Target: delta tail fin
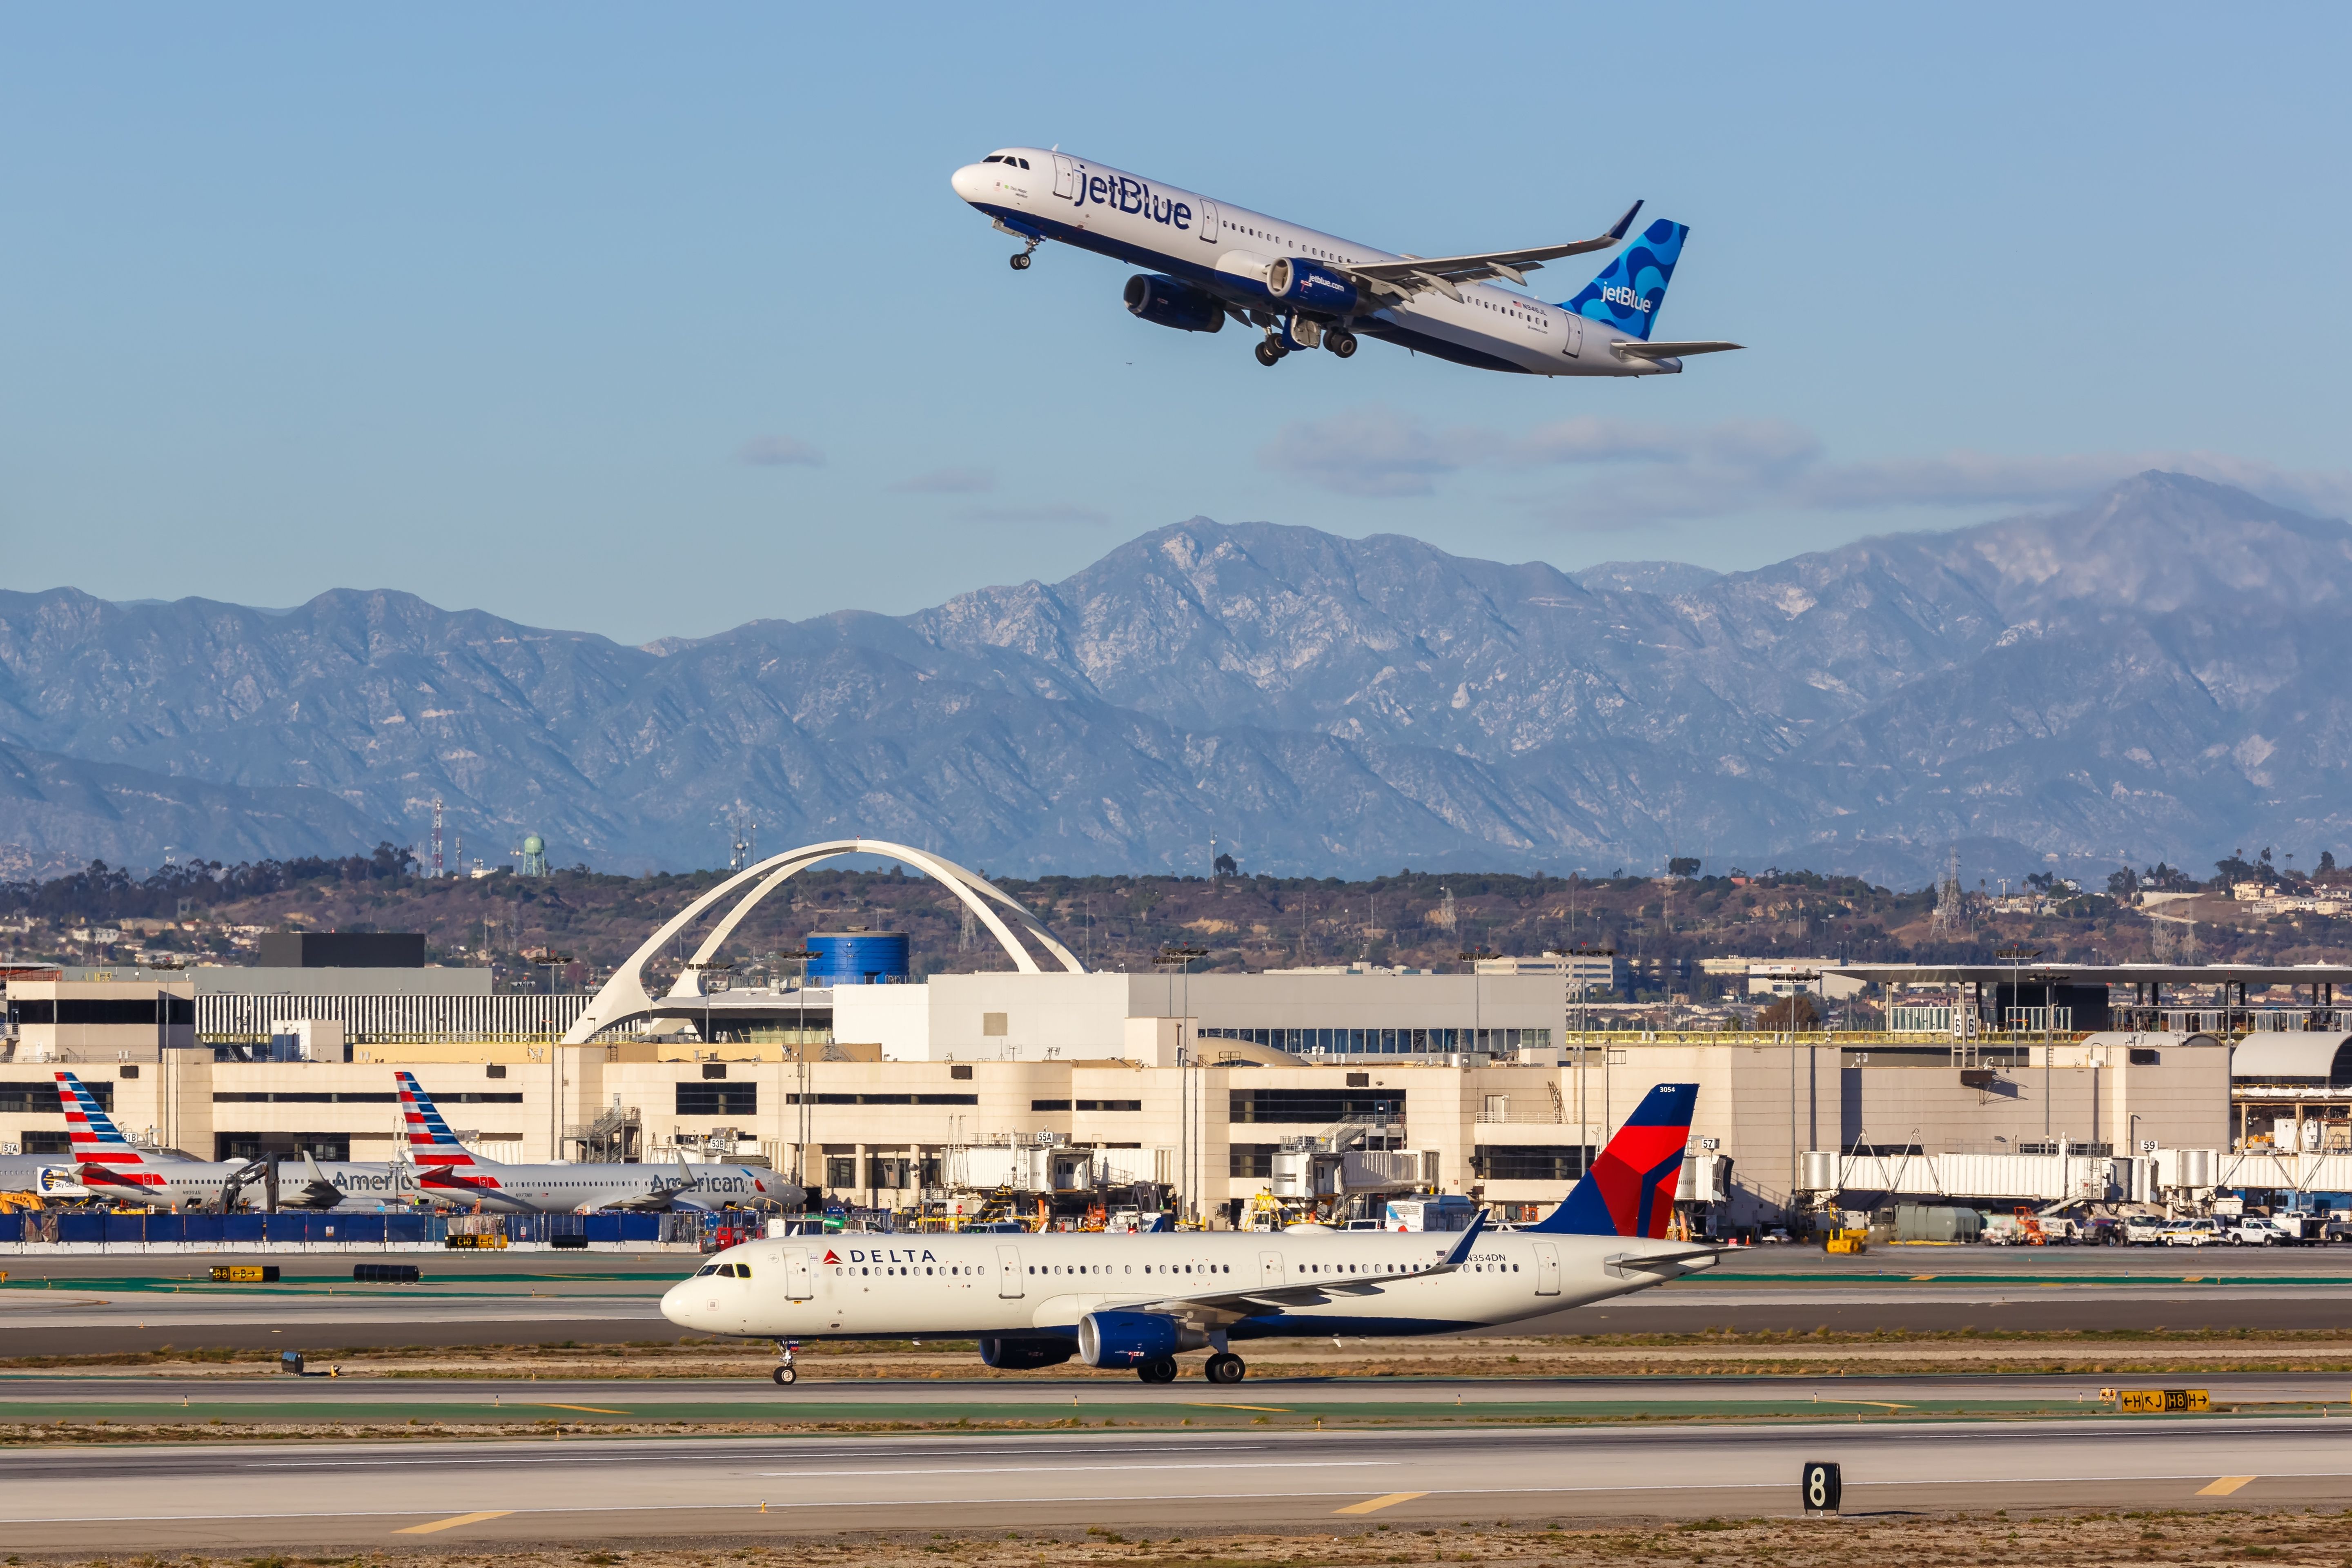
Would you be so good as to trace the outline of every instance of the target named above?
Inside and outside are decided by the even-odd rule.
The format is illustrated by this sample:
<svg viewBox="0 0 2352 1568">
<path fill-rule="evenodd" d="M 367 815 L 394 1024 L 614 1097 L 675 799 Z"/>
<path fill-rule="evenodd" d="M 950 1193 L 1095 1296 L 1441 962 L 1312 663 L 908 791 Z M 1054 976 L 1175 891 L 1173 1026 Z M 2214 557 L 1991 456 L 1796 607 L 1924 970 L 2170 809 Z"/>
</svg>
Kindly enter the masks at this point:
<svg viewBox="0 0 2352 1568">
<path fill-rule="evenodd" d="M 1651 336 L 1688 227 L 1661 218 L 1651 224 L 1575 297 L 1559 307 L 1646 342 Z"/>
<path fill-rule="evenodd" d="M 1648 1093 L 1564 1201 L 1540 1222 L 1525 1228 L 1538 1232 L 1662 1239 L 1665 1233 L 1685 1155 L 1698 1088 L 1696 1084 L 1659 1084 Z"/>
</svg>

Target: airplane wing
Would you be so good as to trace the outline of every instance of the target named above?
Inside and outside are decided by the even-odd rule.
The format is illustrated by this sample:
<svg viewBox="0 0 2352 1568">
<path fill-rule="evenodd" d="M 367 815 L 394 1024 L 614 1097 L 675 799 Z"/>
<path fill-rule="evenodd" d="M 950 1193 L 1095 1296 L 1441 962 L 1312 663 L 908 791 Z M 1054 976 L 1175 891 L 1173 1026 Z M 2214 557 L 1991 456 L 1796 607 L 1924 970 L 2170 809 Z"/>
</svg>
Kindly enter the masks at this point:
<svg viewBox="0 0 2352 1568">
<path fill-rule="evenodd" d="M 278 1197 L 280 1206 L 303 1208 L 321 1211 L 333 1208 L 341 1201 L 343 1194 L 323 1173 L 311 1152 L 306 1149 L 302 1152 L 304 1174 L 299 1185 L 289 1193 L 282 1184 Z M 285 1182 L 281 1168 L 280 1182 Z"/>
<path fill-rule="evenodd" d="M 1740 350 L 1746 346 L 1734 342 L 1717 341 L 1699 341 L 1677 342 L 1664 342 L 1623 341 L 1611 346 L 1619 356 L 1652 360 L 1685 357 L 1706 353 Z"/>
<path fill-rule="evenodd" d="M 1550 259 L 1607 248 L 1622 241 L 1643 204 L 1638 201 L 1609 230 L 1593 238 L 1517 250 L 1430 258 L 1409 257 L 1394 261 L 1327 266 L 1351 278 L 1366 291 L 1400 300 L 1431 289 L 1459 300 L 1458 284 L 1499 277 L 1523 285 L 1526 274 Z"/>
<path fill-rule="evenodd" d="M 1483 1211 L 1445 1257 L 1431 1266 L 1406 1273 L 1382 1276 L 1338 1278 L 1311 1283 L 1175 1296 L 1154 1301 L 1121 1303 L 1117 1310 L 1139 1312 L 1184 1312 L 1228 1322 L 1275 1312 L 1289 1307 L 1319 1305 L 1335 1298 L 1375 1296 L 1392 1284 L 1456 1272 L 1466 1261 L 1486 1224 Z"/>
</svg>

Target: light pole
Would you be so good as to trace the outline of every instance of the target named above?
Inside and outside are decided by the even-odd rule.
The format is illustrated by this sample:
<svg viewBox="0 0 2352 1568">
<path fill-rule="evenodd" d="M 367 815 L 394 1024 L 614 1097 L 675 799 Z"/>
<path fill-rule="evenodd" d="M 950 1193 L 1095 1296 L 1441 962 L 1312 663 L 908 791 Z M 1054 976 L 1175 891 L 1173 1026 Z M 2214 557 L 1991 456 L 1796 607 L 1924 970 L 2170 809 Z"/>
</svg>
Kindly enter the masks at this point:
<svg viewBox="0 0 2352 1568">
<path fill-rule="evenodd" d="M 2021 1002 L 2021 964 L 2040 957 L 2040 950 L 2031 949 L 2019 942 L 2013 942 L 1995 952 L 1995 957 L 2009 961 L 2012 968 L 2011 1007 L 2018 1010 Z M 2044 1094 L 2045 1121 L 2045 1144 L 2049 1142 L 2053 1131 L 2050 1098 L 2053 1084 L 2051 1059 L 2052 1048 L 2045 1044 L 2044 1058 L 2045 1075 Z M 2045 1005 L 2048 999 L 2045 986 Z"/>
<path fill-rule="evenodd" d="M 1200 1214 L 1195 1148 L 1200 1134 L 1199 1117 L 1192 1103 L 1192 1075 L 1198 1067 L 1196 1047 L 1188 1051 L 1184 1044 L 1183 1019 L 1189 1013 L 1189 976 L 1191 962 L 1206 955 L 1206 949 L 1187 943 L 1165 946 L 1154 958 L 1155 965 L 1181 967 L 1185 976 L 1184 1012 L 1178 1014 L 1179 1039 L 1178 1058 L 1180 1099 L 1180 1170 L 1185 1185 L 1184 1210 L 1196 1223 Z M 1171 992 L 1173 973 L 1170 974 Z"/>
<path fill-rule="evenodd" d="M 1475 1051 L 1482 1047 L 1483 1043 L 1483 978 L 1477 967 L 1479 962 L 1498 957 L 1496 951 L 1475 948 L 1457 952 L 1456 961 L 1471 964 L 1474 983 L 1474 1027 L 1470 1049 Z"/>
<path fill-rule="evenodd" d="M 805 1020 L 805 996 L 808 963 L 820 953 L 804 948 L 775 952 L 777 962 L 797 961 L 800 966 L 799 985 L 795 988 L 796 1025 L 793 1055 L 797 1069 L 795 1077 L 799 1087 L 795 1134 L 794 1182 L 803 1190 L 803 1214 L 809 1187 L 806 1150 L 813 1125 L 812 1100 Z"/>
</svg>

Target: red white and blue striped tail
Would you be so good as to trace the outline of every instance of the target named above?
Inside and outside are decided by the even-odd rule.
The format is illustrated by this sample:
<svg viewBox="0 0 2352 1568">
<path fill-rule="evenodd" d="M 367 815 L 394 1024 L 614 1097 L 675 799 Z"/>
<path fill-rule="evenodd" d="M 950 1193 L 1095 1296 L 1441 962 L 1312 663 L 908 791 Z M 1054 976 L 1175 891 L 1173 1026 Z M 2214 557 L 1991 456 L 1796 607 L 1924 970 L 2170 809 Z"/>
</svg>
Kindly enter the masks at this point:
<svg viewBox="0 0 2352 1568">
<path fill-rule="evenodd" d="M 476 1164 L 475 1157 L 458 1142 L 433 1101 L 410 1071 L 396 1069 L 410 1161 L 419 1167 L 465 1167 Z"/>
</svg>

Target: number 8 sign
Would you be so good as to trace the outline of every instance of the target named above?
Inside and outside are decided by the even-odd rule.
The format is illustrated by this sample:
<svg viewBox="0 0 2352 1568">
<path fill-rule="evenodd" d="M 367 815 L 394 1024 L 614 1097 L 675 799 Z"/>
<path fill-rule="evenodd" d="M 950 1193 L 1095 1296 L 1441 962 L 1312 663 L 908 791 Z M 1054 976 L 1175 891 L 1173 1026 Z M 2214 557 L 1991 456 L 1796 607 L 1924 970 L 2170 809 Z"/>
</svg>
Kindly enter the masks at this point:
<svg viewBox="0 0 2352 1568">
<path fill-rule="evenodd" d="M 1806 1462 L 1801 1472 L 1802 1510 L 1809 1515 L 1836 1514 L 1839 1510 L 1842 1490 L 1842 1473 L 1840 1465 L 1833 1462 Z"/>
</svg>

